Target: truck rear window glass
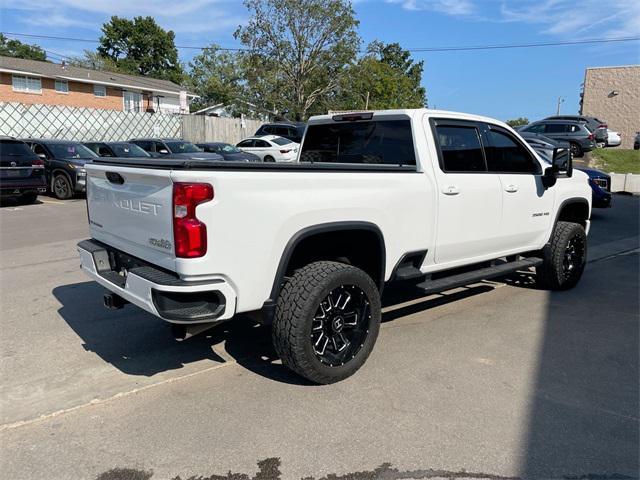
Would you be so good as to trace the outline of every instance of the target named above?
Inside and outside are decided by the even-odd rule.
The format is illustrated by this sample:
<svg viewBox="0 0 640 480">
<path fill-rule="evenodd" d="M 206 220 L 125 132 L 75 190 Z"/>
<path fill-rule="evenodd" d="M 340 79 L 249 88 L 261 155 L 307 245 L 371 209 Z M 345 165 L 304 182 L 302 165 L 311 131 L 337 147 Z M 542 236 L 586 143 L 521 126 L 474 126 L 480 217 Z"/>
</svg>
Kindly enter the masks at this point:
<svg viewBox="0 0 640 480">
<path fill-rule="evenodd" d="M 410 121 L 406 120 L 376 120 L 363 122 L 310 125 L 307 130 L 300 158 L 300 162 L 315 162 L 361 164 L 416 165 L 416 161 Z"/>
<path fill-rule="evenodd" d="M 445 172 L 482 172 L 486 171 L 486 167 L 478 131 L 475 127 L 449 126 L 437 126 L 436 129 L 438 143 L 442 158 L 442 167 Z"/>
</svg>

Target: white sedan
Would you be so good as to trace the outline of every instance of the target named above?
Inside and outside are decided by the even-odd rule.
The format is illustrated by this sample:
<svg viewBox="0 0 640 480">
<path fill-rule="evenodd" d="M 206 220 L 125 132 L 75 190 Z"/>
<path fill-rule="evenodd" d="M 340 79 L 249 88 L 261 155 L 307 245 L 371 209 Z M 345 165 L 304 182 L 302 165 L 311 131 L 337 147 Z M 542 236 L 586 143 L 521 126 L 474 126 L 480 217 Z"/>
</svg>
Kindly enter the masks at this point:
<svg viewBox="0 0 640 480">
<path fill-rule="evenodd" d="M 619 146 L 621 143 L 621 137 L 619 133 L 611 130 L 608 130 L 608 134 L 607 145 L 608 147 L 612 147 Z"/>
<path fill-rule="evenodd" d="M 295 162 L 297 159 L 299 144 L 285 138 L 273 135 L 268 135 L 264 136 L 247 138 L 236 145 L 241 150 L 257 155 L 265 162 Z"/>
</svg>

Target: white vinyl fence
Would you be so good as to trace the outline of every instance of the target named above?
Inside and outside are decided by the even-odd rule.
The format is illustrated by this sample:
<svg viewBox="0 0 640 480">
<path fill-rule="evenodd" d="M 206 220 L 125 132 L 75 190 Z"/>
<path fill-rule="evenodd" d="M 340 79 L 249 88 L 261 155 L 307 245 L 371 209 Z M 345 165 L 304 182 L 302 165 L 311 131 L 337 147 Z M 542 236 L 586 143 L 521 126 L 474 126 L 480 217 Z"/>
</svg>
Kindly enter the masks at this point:
<svg viewBox="0 0 640 480">
<path fill-rule="evenodd" d="M 181 138 L 195 142 L 226 142 L 234 144 L 247 137 L 253 135 L 263 122 L 251 119 L 236 119 L 187 115 L 121 111 L 36 104 L 28 105 L 18 103 L 0 102 L 0 134 L 20 138 L 55 138 L 80 141 L 123 141 L 133 138 L 153 137 L 158 138 Z"/>
</svg>

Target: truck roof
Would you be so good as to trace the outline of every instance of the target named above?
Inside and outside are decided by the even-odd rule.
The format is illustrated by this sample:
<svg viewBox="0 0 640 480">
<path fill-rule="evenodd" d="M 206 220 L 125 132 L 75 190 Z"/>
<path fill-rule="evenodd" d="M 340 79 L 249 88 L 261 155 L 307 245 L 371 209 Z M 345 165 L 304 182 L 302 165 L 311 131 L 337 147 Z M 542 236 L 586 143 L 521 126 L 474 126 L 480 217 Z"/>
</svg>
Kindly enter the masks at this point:
<svg viewBox="0 0 640 480">
<path fill-rule="evenodd" d="M 314 116 L 309 119 L 309 124 L 326 123 L 330 121 L 334 121 L 334 117 L 346 115 L 369 114 L 373 114 L 373 117 L 378 119 L 387 118 L 391 119 L 395 117 L 411 117 L 425 115 L 432 117 L 444 117 L 486 122 L 495 123 L 506 126 L 504 122 L 493 118 L 467 113 L 442 110 L 436 110 L 423 108 L 421 109 L 406 109 L 357 111 L 349 112 L 341 112 L 337 114 L 331 114 Z"/>
</svg>

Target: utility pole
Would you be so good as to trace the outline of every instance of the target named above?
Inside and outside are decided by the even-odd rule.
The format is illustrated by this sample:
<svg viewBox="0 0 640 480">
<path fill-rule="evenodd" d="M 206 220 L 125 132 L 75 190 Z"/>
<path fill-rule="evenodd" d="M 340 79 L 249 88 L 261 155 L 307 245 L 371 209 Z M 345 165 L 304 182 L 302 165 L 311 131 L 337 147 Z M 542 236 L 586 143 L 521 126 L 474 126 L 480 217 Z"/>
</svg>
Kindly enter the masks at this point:
<svg viewBox="0 0 640 480">
<path fill-rule="evenodd" d="M 561 104 L 564 103 L 565 100 L 561 97 L 558 97 L 557 106 L 556 116 L 557 115 L 561 114 L 560 113 Z"/>
<path fill-rule="evenodd" d="M 370 92 L 368 90 L 366 93 L 365 108 L 365 110 L 368 110 L 369 100 L 370 96 Z"/>
</svg>

